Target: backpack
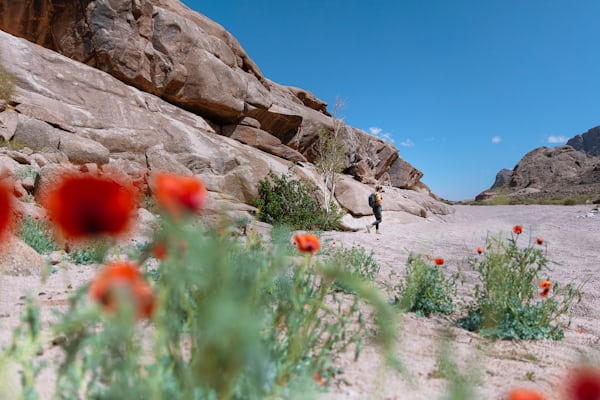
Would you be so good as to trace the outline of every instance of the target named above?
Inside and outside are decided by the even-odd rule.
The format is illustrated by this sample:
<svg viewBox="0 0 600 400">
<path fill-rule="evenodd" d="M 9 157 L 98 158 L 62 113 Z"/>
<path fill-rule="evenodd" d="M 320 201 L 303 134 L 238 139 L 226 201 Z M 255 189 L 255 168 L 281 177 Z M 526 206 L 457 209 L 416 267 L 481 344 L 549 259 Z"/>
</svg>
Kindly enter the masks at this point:
<svg viewBox="0 0 600 400">
<path fill-rule="evenodd" d="M 368 198 L 368 203 L 371 208 L 373 208 L 375 205 L 375 193 L 371 193 Z"/>
</svg>

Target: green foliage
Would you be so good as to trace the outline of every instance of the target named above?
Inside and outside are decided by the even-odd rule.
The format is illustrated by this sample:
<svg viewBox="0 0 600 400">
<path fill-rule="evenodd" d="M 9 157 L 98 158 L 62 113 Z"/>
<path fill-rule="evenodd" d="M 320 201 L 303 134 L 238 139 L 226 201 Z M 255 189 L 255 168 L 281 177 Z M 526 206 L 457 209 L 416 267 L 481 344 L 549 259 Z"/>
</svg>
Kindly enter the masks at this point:
<svg viewBox="0 0 600 400">
<path fill-rule="evenodd" d="M 334 248 L 329 256 L 330 262 L 341 269 L 347 271 L 352 277 L 373 283 L 380 268 L 379 264 L 375 260 L 373 251 L 367 252 L 365 248 L 361 246 L 356 245 L 349 248 Z M 348 293 L 353 293 L 351 288 L 346 286 L 341 282 L 336 281 L 334 284 L 334 289 Z"/>
<path fill-rule="evenodd" d="M 4 100 L 10 102 L 14 94 L 15 89 L 14 82 L 14 76 L 8 71 L 7 71 L 0 59 L 0 100 Z"/>
<path fill-rule="evenodd" d="M 315 166 L 320 173 L 324 175 L 330 174 L 341 173 L 344 169 L 346 165 L 346 148 L 342 139 L 334 132 L 325 129 L 319 130 L 319 143 L 318 147 L 319 153 L 317 160 L 315 162 Z"/>
<path fill-rule="evenodd" d="M 47 221 L 42 219 L 38 219 L 25 215 L 20 223 L 18 234 L 19 238 L 40 254 L 48 254 L 58 249 L 57 247 L 49 227 Z"/>
<path fill-rule="evenodd" d="M 377 339 L 384 347 L 383 354 L 392 354 L 396 328 L 393 313 L 385 299 L 376 289 L 330 262 L 308 255 L 289 257 L 291 237 L 281 229 L 275 229 L 271 241 L 252 240 L 244 243 L 229 235 L 206 229 L 200 225 L 175 223 L 171 221 L 158 233 L 167 250 L 165 258 L 152 273 L 157 299 L 157 307 L 150 321 L 151 329 L 136 323 L 132 302 L 120 297 L 119 304 L 125 304 L 109 313 L 88 300 L 87 287 L 82 287 L 71 300 L 70 308 L 57 316 L 51 326 L 53 337 L 64 338 L 56 343 L 63 352 L 54 393 L 55 398 L 84 399 L 214 399 L 310 398 L 322 389 L 318 386 L 339 372 L 333 365 L 334 357 L 351 348 L 357 357 L 360 353 L 362 340 L 369 336 L 359 304 L 364 301 L 371 305 L 378 323 Z M 22 352 L 26 347 L 33 354 L 44 346 L 35 324 L 23 323 L 18 329 L 20 334 L 9 356 L 21 366 L 27 379 L 21 388 L 30 392 L 29 398 L 37 398 L 33 383 L 43 367 L 35 357 L 26 357 Z M 341 282 L 355 292 L 356 296 L 340 295 L 332 290 L 334 282 Z M 39 314 L 26 320 L 39 321 Z"/>
<path fill-rule="evenodd" d="M 551 291 L 547 298 L 541 296 L 539 286 L 542 280 L 546 280 L 550 262 L 547 258 L 543 246 L 532 244 L 523 248 L 518 247 L 519 235 L 513 234 L 505 242 L 499 237 L 487 239 L 484 254 L 476 258 L 469 258 L 468 265 L 479 275 L 479 282 L 475 287 L 472 296 L 475 300 L 468 307 L 467 316 L 459 321 L 459 326 L 472 331 L 479 331 L 482 336 L 491 338 L 512 339 L 562 339 L 561 318 L 567 314 L 573 302 L 581 300 L 581 291 L 572 284 L 563 285 L 553 282 Z"/>
<path fill-rule="evenodd" d="M 288 225 L 291 229 L 316 230 L 334 230 L 338 228 L 341 221 L 342 213 L 334 203 L 331 204 L 329 213 L 321 207 L 315 195 L 318 189 L 309 182 L 293 178 L 291 171 L 278 177 L 271 170 L 266 178 L 259 182 L 259 196 L 253 204 L 259 208 L 258 218 L 262 221 L 275 225 Z"/>
<path fill-rule="evenodd" d="M 86 265 L 102 263 L 106 256 L 108 249 L 108 245 L 105 243 L 99 241 L 97 242 L 87 243 L 87 244 L 78 246 L 73 249 L 69 252 L 69 260 L 73 263 L 79 265 Z"/>
<path fill-rule="evenodd" d="M 432 314 L 441 315 L 451 314 L 455 309 L 454 303 L 452 297 L 456 292 L 456 276 L 448 276 L 444 265 L 440 266 L 432 265 L 420 255 L 410 254 L 407 261 L 406 266 L 405 281 L 398 284 L 397 289 L 396 303 L 401 310 L 410 312 L 414 312 L 422 316 L 428 316 Z"/>
</svg>

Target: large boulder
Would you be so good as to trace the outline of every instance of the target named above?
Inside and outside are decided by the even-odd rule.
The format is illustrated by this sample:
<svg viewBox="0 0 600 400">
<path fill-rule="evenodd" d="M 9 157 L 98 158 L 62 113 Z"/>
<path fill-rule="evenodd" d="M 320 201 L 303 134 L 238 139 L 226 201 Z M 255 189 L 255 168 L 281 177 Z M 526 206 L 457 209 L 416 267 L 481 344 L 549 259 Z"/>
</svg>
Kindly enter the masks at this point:
<svg viewBox="0 0 600 400">
<path fill-rule="evenodd" d="M 565 199 L 573 197 L 586 196 L 596 196 L 600 189 L 600 157 L 592 155 L 594 147 L 591 139 L 586 141 L 587 145 L 581 144 L 582 148 L 579 150 L 569 145 L 558 146 L 553 148 L 543 147 L 537 148 L 526 154 L 512 170 L 503 170 L 499 172 L 493 185 L 490 189 L 479 194 L 475 200 L 489 200 L 500 195 L 504 196 L 508 195 L 516 201 L 522 198 L 547 200 L 561 198 Z M 572 143 L 582 138 L 579 134 Z M 590 152 L 584 151 L 586 147 Z M 588 139 L 592 136 L 586 136 Z"/>
<path fill-rule="evenodd" d="M 46 265 L 44 258 L 32 248 L 24 242 L 15 236 L 11 235 L 0 244 L 0 274 L 5 274 L 13 276 L 19 276 L 42 275 L 44 269 Z"/>
<path fill-rule="evenodd" d="M 120 80 L 206 118 L 221 132 L 219 125 L 235 125 L 247 116 L 260 121 L 261 142 L 267 142 L 262 131 L 275 137 L 283 145 L 267 146 L 263 150 L 292 161 L 304 159 L 313 162 L 319 157 L 315 149 L 322 131 L 333 129 L 334 120 L 327 111 L 327 104 L 305 89 L 281 85 L 266 79 L 235 38 L 221 26 L 202 15 L 191 10 L 177 0 L 40 0 L 32 3 L 0 0 L 0 28 L 111 74 Z M 415 188 L 422 174 L 406 162 L 398 163 L 398 151 L 394 146 L 355 128 L 344 125 L 341 135 L 347 147 L 347 163 L 345 171 L 365 183 L 385 182 L 401 188 Z M 125 146 L 152 146 L 137 128 L 122 126 L 111 131 L 104 129 L 101 142 L 97 132 L 87 132 L 88 137 L 99 141 L 112 151 Z M 62 75 L 66 86 L 70 85 L 69 77 Z M 165 150 L 172 151 L 169 144 L 165 144 Z M 139 95 L 131 101 L 141 101 Z"/>
<path fill-rule="evenodd" d="M 447 215 L 454 212 L 453 208 L 437 200 L 426 194 L 410 190 L 405 190 L 392 187 L 386 187 L 382 195 L 383 199 L 382 207 L 384 211 L 401 211 L 425 218 L 431 214 Z M 342 207 L 351 215 L 357 217 L 371 215 L 372 211 L 368 204 L 368 195 L 374 191 L 371 187 L 364 185 L 348 176 L 345 176 L 337 182 L 335 194 L 336 198 Z"/>
<path fill-rule="evenodd" d="M 577 135 L 567 141 L 566 145 L 570 146 L 577 150 L 584 152 L 592 156 L 600 156 L 600 126 L 598 126 L 593 128 L 582 134 Z"/>
</svg>

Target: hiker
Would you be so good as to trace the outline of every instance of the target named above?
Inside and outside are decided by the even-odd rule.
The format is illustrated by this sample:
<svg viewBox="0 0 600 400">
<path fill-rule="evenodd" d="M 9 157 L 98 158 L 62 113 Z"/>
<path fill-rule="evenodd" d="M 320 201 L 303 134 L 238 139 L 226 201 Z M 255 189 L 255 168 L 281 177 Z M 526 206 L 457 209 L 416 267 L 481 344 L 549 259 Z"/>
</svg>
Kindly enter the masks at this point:
<svg viewBox="0 0 600 400">
<path fill-rule="evenodd" d="M 375 193 L 371 194 L 372 200 L 370 198 L 369 202 L 372 208 L 374 216 L 375 216 L 376 220 L 372 223 L 366 226 L 367 231 L 369 234 L 371 230 L 371 226 L 375 226 L 376 230 L 375 233 L 380 235 L 379 225 L 382 221 L 382 204 L 381 206 L 383 188 L 379 184 L 375 188 Z"/>
</svg>

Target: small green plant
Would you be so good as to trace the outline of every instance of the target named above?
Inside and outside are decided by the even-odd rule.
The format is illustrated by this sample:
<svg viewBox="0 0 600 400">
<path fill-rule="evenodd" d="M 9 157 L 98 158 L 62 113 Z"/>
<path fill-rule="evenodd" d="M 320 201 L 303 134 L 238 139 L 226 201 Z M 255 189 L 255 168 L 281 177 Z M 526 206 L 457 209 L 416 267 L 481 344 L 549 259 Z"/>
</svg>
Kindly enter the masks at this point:
<svg viewBox="0 0 600 400">
<path fill-rule="evenodd" d="M 69 260 L 73 263 L 79 265 L 86 265 L 102 263 L 105 259 L 108 248 L 108 244 L 99 241 L 95 242 L 89 243 L 83 246 L 78 246 L 73 249 L 69 252 Z"/>
<path fill-rule="evenodd" d="M 374 284 L 376 276 L 380 269 L 379 265 L 375 260 L 373 251 L 367 252 L 365 248 L 361 246 L 356 245 L 349 248 L 339 248 L 333 249 L 329 257 L 331 264 L 337 266 L 344 270 L 348 271 L 351 276 Z M 334 282 L 334 289 L 348 293 L 353 293 L 352 289 L 346 286 L 341 282 Z"/>
<path fill-rule="evenodd" d="M 58 249 L 48 224 L 46 220 L 26 215 L 20 222 L 18 237 L 40 254 L 48 254 Z"/>
<path fill-rule="evenodd" d="M 410 254 L 407 261 L 406 266 L 405 281 L 397 285 L 396 303 L 401 310 L 409 312 L 414 312 L 418 315 L 423 316 L 428 316 L 432 314 L 441 315 L 451 314 L 455 309 L 453 297 L 456 293 L 456 275 L 451 276 L 447 273 L 443 259 L 435 259 L 434 262 L 426 260 L 423 256 L 419 255 Z"/>
<path fill-rule="evenodd" d="M 7 102 L 11 101 L 14 94 L 15 89 L 14 82 L 14 76 L 10 72 L 6 70 L 1 59 L 0 60 L 0 100 L 3 100 Z"/>
<path fill-rule="evenodd" d="M 342 216 L 341 210 L 332 202 L 328 213 L 319 203 L 314 194 L 319 190 L 309 182 L 293 178 L 291 171 L 281 176 L 275 175 L 271 170 L 267 177 L 259 183 L 259 197 L 254 201 L 254 205 L 259 209 L 258 217 L 261 221 L 276 225 L 288 225 L 291 229 L 306 230 L 316 229 L 325 230 L 334 230 L 339 227 Z"/>
<path fill-rule="evenodd" d="M 21 180 L 30 177 L 34 179 L 35 179 L 37 175 L 37 171 L 32 167 L 30 166 L 26 166 L 21 168 L 16 171 L 16 177 Z"/>
<path fill-rule="evenodd" d="M 479 331 L 482 336 L 490 338 L 513 339 L 548 339 L 559 340 L 563 338 L 562 320 L 568 313 L 573 302 L 581 300 L 581 290 L 570 283 L 564 286 L 548 280 L 547 275 L 550 271 L 550 263 L 542 246 L 543 240 L 537 237 L 538 243 L 530 243 L 527 247 L 519 248 L 518 241 L 522 228 L 516 225 L 510 238 L 505 241 L 501 237 L 487 238 L 484 253 L 477 257 L 468 259 L 467 263 L 479 276 L 479 282 L 474 288 L 474 292 L 472 296 L 475 300 L 467 307 L 467 315 L 458 322 L 459 326 L 472 331 Z"/>
</svg>

